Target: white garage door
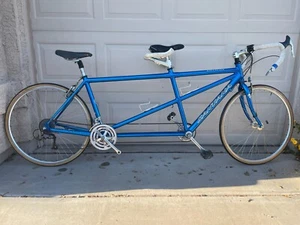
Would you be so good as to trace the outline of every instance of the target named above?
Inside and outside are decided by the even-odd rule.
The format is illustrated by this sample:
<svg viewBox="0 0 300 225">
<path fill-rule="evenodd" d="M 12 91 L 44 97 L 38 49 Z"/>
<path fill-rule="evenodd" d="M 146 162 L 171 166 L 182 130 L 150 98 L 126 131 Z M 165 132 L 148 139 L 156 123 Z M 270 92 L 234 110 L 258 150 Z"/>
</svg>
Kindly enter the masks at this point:
<svg viewBox="0 0 300 225">
<path fill-rule="evenodd" d="M 249 44 L 283 41 L 287 33 L 298 44 L 300 21 L 300 10 L 299 1 L 294 0 L 155 0 L 34 0 L 31 3 L 31 16 L 38 82 L 56 82 L 69 86 L 75 83 L 79 76 L 77 66 L 54 55 L 55 49 L 61 49 L 73 51 L 87 51 L 92 53 L 94 57 L 83 60 L 88 76 L 107 76 L 162 72 L 166 71 L 151 62 L 143 60 L 144 55 L 151 44 L 163 44 L 168 45 L 180 43 L 185 45 L 184 49 L 176 52 L 172 58 L 176 71 L 229 67 L 233 66 L 232 52 Z M 97 100 L 105 123 L 116 122 L 131 116 L 139 112 L 139 104 L 151 101 L 151 104 L 160 104 L 172 98 L 173 94 L 168 80 L 145 81 L 93 85 Z M 275 73 L 267 77 L 263 75 L 273 61 L 267 60 L 267 65 L 257 66 L 253 72 L 254 83 L 265 83 L 275 86 L 289 95 L 294 62 L 293 58 L 289 56 L 283 66 Z M 220 143 L 218 136 L 218 125 L 220 113 L 224 103 L 216 110 L 198 130 L 198 140 L 206 144 L 216 144 Z M 185 102 L 188 117 L 191 122 L 218 92 L 221 88 L 217 88 Z M 179 86 L 186 86 L 189 82 L 193 83 L 191 89 L 204 85 L 222 76 L 187 78 L 178 81 Z M 165 123 L 168 113 L 178 110 L 174 107 L 163 111 L 145 119 L 140 122 Z M 153 125 L 149 126 L 136 125 L 120 129 L 130 131 L 144 129 L 154 131 L 163 129 L 167 125 Z M 277 51 L 265 51 L 266 55 Z"/>
</svg>

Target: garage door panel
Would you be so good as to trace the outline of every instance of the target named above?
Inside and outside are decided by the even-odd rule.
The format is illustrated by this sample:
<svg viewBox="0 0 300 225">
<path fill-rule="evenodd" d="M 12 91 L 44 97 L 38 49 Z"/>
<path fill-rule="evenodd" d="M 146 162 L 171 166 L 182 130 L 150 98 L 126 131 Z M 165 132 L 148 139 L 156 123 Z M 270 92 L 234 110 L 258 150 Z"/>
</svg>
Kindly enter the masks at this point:
<svg viewBox="0 0 300 225">
<path fill-rule="evenodd" d="M 140 93 L 147 93 L 147 94 L 155 92 L 158 93 L 172 93 L 171 91 L 170 84 L 169 80 L 165 79 L 165 80 L 158 79 L 158 80 L 136 81 L 113 82 L 105 83 L 101 83 L 93 84 L 92 87 L 94 91 L 99 92 L 104 92 L 109 93 L 107 92 L 126 93 L 134 93 L 137 95 Z"/>
<path fill-rule="evenodd" d="M 128 101 L 123 102 L 113 101 L 114 102 L 109 102 L 107 105 L 109 109 L 109 114 L 108 121 L 114 123 L 119 122 L 126 119 L 131 117 L 141 112 L 139 108 L 140 104 L 144 104 L 144 102 L 137 101 L 135 102 L 126 102 Z M 159 113 L 155 114 L 151 115 L 153 116 L 146 117 L 142 120 L 145 122 L 152 123 L 159 123 Z M 157 101 L 154 101 L 149 104 L 149 107 L 154 107 L 157 103 L 158 106 L 161 103 Z M 145 107 L 142 109 L 147 109 L 148 107 L 148 106 L 145 105 L 140 107 Z M 151 119 L 148 118 L 152 117 L 151 118 Z"/>
<path fill-rule="evenodd" d="M 193 122 L 195 121 L 202 112 L 206 109 L 207 105 L 209 102 L 202 99 L 198 102 L 194 102 L 192 103 L 190 102 L 184 103 L 185 110 L 188 122 L 192 123 Z M 218 119 L 221 113 L 221 107 L 218 107 L 213 111 L 207 119 L 207 120 L 202 123 L 201 126 L 201 130 L 207 132 L 216 131 L 218 127 Z"/>
<path fill-rule="evenodd" d="M 103 117 L 106 122 L 117 122 L 123 120 L 150 108 L 164 103 L 174 98 L 174 93 L 163 93 L 165 94 L 157 93 L 153 94 L 150 96 L 146 93 L 141 93 L 137 95 L 133 93 L 108 93 L 104 96 L 101 92 L 95 94 L 96 99 Z M 194 121 L 207 106 L 216 95 L 215 93 L 207 93 L 202 96 L 198 96 L 194 98 L 184 101 L 184 105 L 187 117 L 190 122 Z M 150 122 L 167 122 L 166 118 L 169 113 L 173 111 L 177 114 L 178 120 L 180 120 L 179 113 L 176 103 L 175 105 L 168 107 L 164 110 L 160 111 L 149 120 L 146 119 L 145 121 Z M 219 108 L 215 110 L 211 117 L 218 117 L 224 104 L 222 103 Z M 83 95 L 83 99 L 87 99 L 87 95 Z M 154 121 L 153 118 L 157 118 Z"/>
<path fill-rule="evenodd" d="M 197 89 L 202 88 L 208 85 L 209 85 L 219 79 L 218 76 L 209 76 L 215 78 L 211 80 L 203 80 L 203 77 L 194 78 L 190 79 L 186 78 L 177 79 L 177 84 L 181 95 L 184 95 Z M 208 104 L 216 95 L 220 93 L 228 82 L 224 82 L 226 83 L 221 84 L 210 89 L 204 92 L 189 99 L 188 99 L 184 101 L 191 102 L 198 101 L 197 98 L 204 99 L 205 99 Z M 226 75 L 222 76 L 225 77 Z"/>
<path fill-rule="evenodd" d="M 158 79 L 154 80 L 132 81 L 102 83 L 92 84 L 93 90 L 97 92 L 110 92 L 137 93 L 135 94 L 147 92 L 148 94 L 153 93 L 164 94 L 169 93 L 173 94 L 173 90 L 169 79 Z M 200 78 L 188 79 L 189 78 L 181 79 L 177 79 L 177 83 L 179 90 L 180 88 L 180 93 L 185 94 L 191 91 L 212 83 L 208 80 L 203 81 L 201 76 Z M 222 85 L 218 86 L 211 89 L 204 94 L 211 93 L 215 95 L 221 91 L 224 87 L 226 83 Z M 211 76 L 216 78 L 214 81 L 218 79 L 216 76 Z"/>
<path fill-rule="evenodd" d="M 41 0 L 34 0 L 31 5 L 32 15 L 32 24 L 33 30 L 51 30 L 94 31 L 126 31 L 179 32 L 231 32 L 266 32 L 286 32 L 299 33 L 299 25 L 300 17 L 299 15 L 300 9 L 298 0 L 277 0 L 275 5 L 271 0 L 258 1 L 216 0 L 211 1 L 205 0 L 200 1 L 192 0 L 102 0 L 78 0 L 74 1 L 68 0 L 53 1 Z M 60 21 L 59 18 L 65 18 Z"/>
<path fill-rule="evenodd" d="M 143 57 L 151 44 L 160 44 L 169 45 L 181 43 L 185 45 L 184 49 L 175 52 L 171 57 L 175 72 L 188 70 L 215 69 L 234 66 L 232 55 L 233 51 L 241 49 L 250 44 L 259 44 L 282 41 L 287 33 L 294 39 L 295 51 L 297 51 L 299 37 L 300 11 L 299 1 L 295 0 L 258 1 L 234 0 L 80 0 L 56 0 L 52 1 L 42 0 L 32 0 L 31 5 L 31 13 L 38 82 L 57 82 L 69 87 L 76 82 L 80 75 L 77 65 L 66 61 L 54 54 L 56 49 L 75 51 L 90 51 L 94 57 L 83 59 L 87 74 L 92 77 L 162 73 L 168 71 Z M 140 112 L 139 105 L 151 101 L 151 106 L 163 103 L 175 98 L 169 79 L 159 79 L 144 81 L 133 81 L 113 83 L 91 84 L 105 122 L 117 122 Z M 287 59 L 277 71 L 266 76 L 266 72 L 274 62 L 275 58 L 267 59 L 253 67 L 253 84 L 262 83 L 274 86 L 289 96 L 295 60 L 288 54 Z M 199 114 L 223 88 L 225 83 L 200 95 L 184 101 L 189 122 L 194 120 Z M 205 144 L 214 144 L 219 143 L 218 132 L 218 122 L 225 100 L 202 125 L 198 131 L 202 133 L 196 137 Z M 186 93 L 226 76 L 226 74 L 212 76 L 188 77 L 177 79 L 179 88 L 191 86 L 182 90 Z M 166 109 L 150 117 L 144 118 L 143 122 L 166 122 L 166 115 L 174 110 L 179 116 L 177 106 Z M 269 54 L 279 54 L 277 49 L 258 52 L 254 53 L 254 60 Z M 147 127 L 148 131 L 160 131 L 166 128 L 174 129 L 173 125 L 155 125 Z M 121 131 L 138 131 L 144 129 L 144 126 L 123 127 Z M 86 100 L 90 101 L 84 88 L 80 95 Z M 227 99 L 238 89 L 236 89 L 225 98 Z"/>
<path fill-rule="evenodd" d="M 106 72 L 107 75 L 129 75 L 133 74 L 154 73 L 166 73 L 166 68 L 161 67 L 152 62 L 148 60 L 143 60 L 144 55 L 148 52 L 148 49 L 151 44 L 138 45 L 134 44 L 105 44 L 106 64 L 107 71 Z"/>
<path fill-rule="evenodd" d="M 278 21 L 295 21 L 297 18 L 297 7 L 298 3 L 297 0 L 276 0 L 276 2 L 273 1 L 275 0 L 263 0 L 265 1 L 258 0 L 254 0 L 250 1 L 246 0 L 241 0 L 240 3 L 240 20 L 257 21 L 265 21 L 269 20 Z"/>
<path fill-rule="evenodd" d="M 93 0 L 50 0 L 52 1 L 46 0 L 34 0 L 31 2 L 33 2 L 31 6 L 34 13 L 34 18 L 37 19 L 45 18 L 48 19 L 52 18 L 55 19 L 59 18 L 68 19 L 76 19 L 81 18 L 79 19 L 88 18 L 93 18 L 94 16 L 94 7 Z"/>
<path fill-rule="evenodd" d="M 176 19 L 181 20 L 187 19 L 192 20 L 190 19 L 203 20 L 229 20 L 229 14 L 231 5 L 230 4 L 230 0 L 202 0 L 200 5 L 198 0 L 177 0 L 173 2 L 174 13 L 172 19 Z"/>
<path fill-rule="evenodd" d="M 225 66 L 225 59 L 224 54 L 225 56 L 227 46 L 223 45 L 201 45 L 200 43 L 197 45 L 190 45 L 186 42 L 185 49 L 175 53 L 174 60 L 173 60 L 175 67 L 176 65 L 176 70 L 180 71 L 195 70 L 199 70 L 211 68 L 211 69 L 224 68 Z M 208 79 L 208 77 L 203 77 L 203 79 Z"/>
<path fill-rule="evenodd" d="M 132 93 L 110 93 L 107 98 L 99 93 L 96 93 L 96 99 L 98 94 L 100 111 L 102 112 L 103 120 L 108 123 L 114 123 L 119 122 L 142 112 L 157 105 L 159 105 L 173 98 L 173 94 L 165 94 L 163 100 L 160 94 L 154 94 L 149 98 L 149 94 L 142 93 L 137 95 Z M 157 113 L 149 116 L 139 121 L 148 123 L 152 123 L 167 122 L 166 118 L 168 114 L 173 110 L 172 107 L 168 107 L 168 108 Z"/>
<path fill-rule="evenodd" d="M 58 82 L 64 82 L 69 81 L 68 86 L 78 78 L 79 72 L 77 66 L 72 63 L 66 61 L 54 54 L 56 49 L 62 49 L 74 51 L 90 51 L 94 56 L 83 60 L 88 76 L 123 75 L 149 73 L 157 73 L 166 72 L 166 69 L 158 66 L 152 62 L 143 58 L 151 43 L 174 44 L 180 41 L 186 45 L 185 49 L 175 52 L 172 56 L 173 64 L 176 71 L 204 69 L 213 69 L 233 66 L 232 51 L 243 48 L 248 44 L 253 43 L 264 43 L 282 41 L 285 35 L 279 34 L 273 34 L 272 37 L 261 34 L 193 34 L 191 39 L 189 34 L 178 33 L 175 36 L 164 33 L 160 33 L 147 38 L 147 33 L 115 33 L 111 34 L 107 33 L 90 32 L 86 33 L 76 32 L 34 32 L 37 60 L 37 70 L 41 81 Z M 291 78 L 294 65 L 294 59 L 288 54 L 287 59 L 281 67 L 274 73 L 264 76 L 267 70 L 273 63 L 273 59 L 269 59 L 254 66 L 253 71 L 254 82 L 259 83 L 266 83 L 277 87 L 284 91 L 289 91 L 290 83 L 288 82 Z M 155 80 L 150 84 L 141 82 L 132 86 L 139 91 L 152 91 L 150 87 L 159 87 L 160 92 L 165 90 L 162 88 L 170 83 L 166 80 Z M 186 82 L 190 81 L 200 86 L 207 84 L 207 81 L 211 81 L 224 76 L 204 76 L 184 79 Z M 255 61 L 262 56 L 268 54 L 278 54 L 278 50 L 255 52 L 254 57 Z M 110 90 L 113 91 L 120 91 L 124 87 L 123 83 L 115 83 Z M 298 40 L 298 35 L 291 35 L 294 40 Z M 166 34 L 169 38 L 168 41 L 162 41 L 166 39 Z M 295 42 L 295 50 L 298 48 Z"/>
<path fill-rule="evenodd" d="M 125 19 L 123 18 L 130 19 L 161 19 L 162 15 L 162 4 L 163 0 L 126 0 L 128 1 L 120 0 L 104 0 L 103 4 L 104 12 L 104 19 Z"/>
<path fill-rule="evenodd" d="M 40 77 L 39 78 L 40 82 L 59 82 L 62 80 L 73 81 L 78 80 L 80 74 L 77 65 L 58 56 L 55 53 L 56 50 L 60 49 L 72 51 L 87 51 L 95 55 L 96 52 L 95 45 L 81 44 L 82 45 L 66 44 L 51 44 L 39 43 L 37 46 L 37 53 L 39 62 L 38 67 Z M 84 63 L 86 67 L 86 73 L 91 76 L 95 76 L 96 72 L 96 66 L 95 57 L 93 58 L 84 59 Z"/>
</svg>

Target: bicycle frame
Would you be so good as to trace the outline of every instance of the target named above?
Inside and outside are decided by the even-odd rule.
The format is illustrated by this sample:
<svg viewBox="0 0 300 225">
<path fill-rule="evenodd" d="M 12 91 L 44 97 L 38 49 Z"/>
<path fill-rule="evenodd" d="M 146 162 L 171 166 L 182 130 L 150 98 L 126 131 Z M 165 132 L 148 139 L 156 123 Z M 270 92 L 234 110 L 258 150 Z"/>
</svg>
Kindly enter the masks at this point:
<svg viewBox="0 0 300 225">
<path fill-rule="evenodd" d="M 183 131 L 170 132 L 172 131 L 151 132 L 118 133 L 117 134 L 118 137 L 151 137 L 174 136 L 184 136 L 189 131 L 194 132 L 197 128 L 210 114 L 217 106 L 237 84 L 240 84 L 239 89 L 244 90 L 247 97 L 250 92 L 249 88 L 245 85 L 244 81 L 242 68 L 240 63 L 236 63 L 236 66 L 232 68 L 217 69 L 211 70 L 205 70 L 185 72 L 174 72 L 170 68 L 167 73 L 136 75 L 88 78 L 87 76 L 83 76 L 82 81 L 77 87 L 50 119 L 46 126 L 51 132 L 71 134 L 85 136 L 89 136 L 91 132 L 87 129 L 56 122 L 57 126 L 63 127 L 66 129 L 52 128 L 50 125 L 51 121 L 58 121 L 59 116 L 60 116 L 72 101 L 73 99 L 81 90 L 85 86 L 93 109 L 95 114 L 95 118 L 100 118 L 101 114 L 97 104 L 90 83 L 110 82 L 143 80 L 158 79 L 170 79 L 172 86 L 175 98 L 158 106 L 151 108 L 139 114 L 112 125 L 113 129 L 117 129 L 149 115 L 157 112 L 175 104 L 177 104 L 184 129 Z M 223 89 L 189 127 L 188 125 L 184 109 L 182 102 L 187 99 L 220 85 L 227 82 L 228 82 L 226 86 Z M 209 84 L 182 95 L 180 95 L 176 80 L 176 78 L 211 75 L 215 75 L 217 74 L 231 74 L 210 84 Z M 254 113 L 254 109 L 250 106 L 250 110 Z M 241 104 L 245 111 L 245 104 Z"/>
</svg>

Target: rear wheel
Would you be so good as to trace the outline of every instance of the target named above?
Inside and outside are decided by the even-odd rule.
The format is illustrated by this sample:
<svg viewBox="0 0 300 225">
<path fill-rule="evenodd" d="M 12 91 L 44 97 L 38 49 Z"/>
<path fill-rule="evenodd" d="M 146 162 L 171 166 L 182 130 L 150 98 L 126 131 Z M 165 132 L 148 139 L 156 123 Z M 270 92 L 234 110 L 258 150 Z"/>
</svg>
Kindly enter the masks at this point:
<svg viewBox="0 0 300 225">
<path fill-rule="evenodd" d="M 251 97 L 255 111 L 257 112 L 258 117 L 264 126 L 260 129 L 256 122 L 250 122 L 243 109 L 241 102 L 244 102 L 245 110 L 251 118 L 252 121 L 256 121 L 253 117 L 251 112 L 248 106 L 244 91 L 241 91 L 235 94 L 227 103 L 222 112 L 219 125 L 221 141 L 229 154 L 235 159 L 243 163 L 256 165 L 266 163 L 277 157 L 285 148 L 291 138 L 293 127 L 293 112 L 289 102 L 282 92 L 272 87 L 265 85 L 255 85 L 251 88 L 252 90 Z"/>
<path fill-rule="evenodd" d="M 37 84 L 28 87 L 19 92 L 12 100 L 8 106 L 5 119 L 5 127 L 7 136 L 14 149 L 23 157 L 33 163 L 44 166 L 57 166 L 65 164 L 73 160 L 81 154 L 87 146 L 89 142 L 89 137 L 52 132 L 43 129 L 48 122 L 51 116 L 53 115 L 66 99 L 66 93 L 69 89 L 60 85 L 47 83 Z M 73 126 L 79 127 L 83 129 L 90 129 L 92 121 L 89 110 L 84 102 L 79 96 L 75 96 L 71 103 L 59 117 L 55 123 L 50 123 L 50 127 L 62 129 L 69 129 Z"/>
</svg>

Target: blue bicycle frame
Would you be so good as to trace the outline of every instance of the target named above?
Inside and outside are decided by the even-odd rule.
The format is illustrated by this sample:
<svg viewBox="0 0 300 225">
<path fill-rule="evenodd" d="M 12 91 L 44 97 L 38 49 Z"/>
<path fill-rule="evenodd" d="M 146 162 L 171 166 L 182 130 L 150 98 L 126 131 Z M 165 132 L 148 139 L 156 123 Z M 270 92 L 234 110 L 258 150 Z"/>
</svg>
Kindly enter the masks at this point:
<svg viewBox="0 0 300 225">
<path fill-rule="evenodd" d="M 82 76 L 82 81 L 50 119 L 46 126 L 51 132 L 71 134 L 85 136 L 89 136 L 90 134 L 89 130 L 81 127 L 73 126 L 59 122 L 58 118 L 64 111 L 84 86 L 86 89 L 96 118 L 100 118 L 101 114 L 97 104 L 90 84 L 93 83 L 107 82 L 128 81 L 159 79 L 170 79 L 174 93 L 175 98 L 158 106 L 152 108 L 132 117 L 112 125 L 113 128 L 116 129 L 171 106 L 177 104 L 179 110 L 182 123 L 184 130 L 173 132 L 168 131 L 156 132 L 145 132 L 123 133 L 117 133 L 117 137 L 151 137 L 174 136 L 184 136 L 189 131 L 194 132 L 197 128 L 210 114 L 216 107 L 237 84 L 239 84 L 239 90 L 244 90 L 250 110 L 260 126 L 261 124 L 255 113 L 249 94 L 251 92 L 244 82 L 242 67 L 240 63 L 236 63 L 235 68 L 230 68 L 209 70 L 205 70 L 185 72 L 175 72 L 171 69 L 168 69 L 168 73 L 137 75 L 122 76 L 102 77 L 90 78 L 86 76 Z M 188 125 L 184 109 L 182 102 L 187 99 L 213 88 L 227 82 L 228 82 L 226 86 L 222 90 L 192 124 Z M 180 95 L 176 80 L 176 78 L 211 75 L 215 75 L 218 74 L 231 74 L 223 78 L 205 86 L 201 87 L 186 94 Z M 246 108 L 244 99 L 240 99 L 242 107 L 247 118 L 251 121 L 249 114 Z M 55 127 L 49 125 L 53 121 L 57 121 Z M 62 129 L 57 127 L 62 127 Z"/>
</svg>

